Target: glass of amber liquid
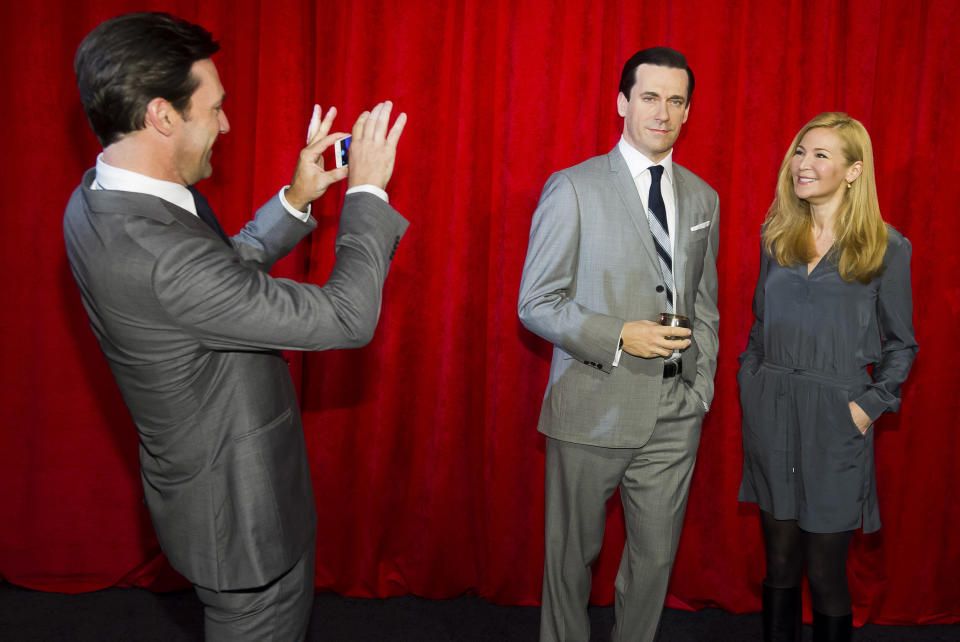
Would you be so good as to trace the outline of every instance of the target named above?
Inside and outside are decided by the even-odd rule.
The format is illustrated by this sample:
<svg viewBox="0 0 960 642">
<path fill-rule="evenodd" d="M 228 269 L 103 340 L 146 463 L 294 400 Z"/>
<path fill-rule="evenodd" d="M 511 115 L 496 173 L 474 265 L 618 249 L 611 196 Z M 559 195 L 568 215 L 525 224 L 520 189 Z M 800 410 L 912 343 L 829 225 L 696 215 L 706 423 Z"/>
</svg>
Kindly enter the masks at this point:
<svg viewBox="0 0 960 642">
<path fill-rule="evenodd" d="M 681 315 L 665 312 L 659 314 L 659 324 L 665 326 L 673 327 L 692 328 L 688 317 Z M 671 340 L 682 340 L 690 337 L 685 336 L 667 336 L 666 339 Z"/>
</svg>

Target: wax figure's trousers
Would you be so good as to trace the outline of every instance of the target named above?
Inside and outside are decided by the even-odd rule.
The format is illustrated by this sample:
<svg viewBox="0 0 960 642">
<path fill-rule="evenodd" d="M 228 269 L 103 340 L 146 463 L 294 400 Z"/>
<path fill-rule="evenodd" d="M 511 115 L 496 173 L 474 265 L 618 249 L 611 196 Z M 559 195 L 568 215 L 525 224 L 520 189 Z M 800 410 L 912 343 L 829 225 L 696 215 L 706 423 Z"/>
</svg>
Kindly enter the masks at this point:
<svg viewBox="0 0 960 642">
<path fill-rule="evenodd" d="M 656 426 L 649 441 L 640 448 L 602 448 L 547 438 L 545 485 L 545 563 L 540 632 L 540 642 L 588 642 L 591 634 L 587 609 L 591 588 L 591 565 L 600 553 L 606 517 L 606 502 L 619 485 L 627 536 L 615 584 L 615 624 L 613 642 L 643 642 L 655 639 L 681 529 L 699 440 L 702 412 L 679 376 L 664 380 Z"/>
<path fill-rule="evenodd" d="M 312 542 L 309 549 L 291 569 L 266 586 L 248 590 L 219 592 L 196 586 L 195 590 L 204 605 L 205 627 L 205 641 L 210 642 L 294 642 L 304 640 L 312 610 L 314 594 L 314 546 Z"/>
</svg>

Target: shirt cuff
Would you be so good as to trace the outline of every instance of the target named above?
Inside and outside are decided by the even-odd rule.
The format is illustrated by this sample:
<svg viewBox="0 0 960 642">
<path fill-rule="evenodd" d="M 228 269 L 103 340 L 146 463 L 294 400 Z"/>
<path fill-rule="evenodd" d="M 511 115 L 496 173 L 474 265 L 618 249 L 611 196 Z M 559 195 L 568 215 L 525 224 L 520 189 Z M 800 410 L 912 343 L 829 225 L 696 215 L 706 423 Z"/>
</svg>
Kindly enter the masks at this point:
<svg viewBox="0 0 960 642">
<path fill-rule="evenodd" d="M 619 361 L 622 354 L 622 347 L 623 343 L 622 338 L 622 331 L 619 338 L 618 347 L 615 354 L 612 364 L 613 367 L 618 367 Z"/>
<path fill-rule="evenodd" d="M 307 211 L 303 212 L 291 206 L 287 201 L 285 197 L 285 191 L 291 186 L 286 184 L 279 192 L 279 198 L 282 205 L 287 212 L 292 216 L 305 223 L 309 218 L 311 214 L 312 204 L 310 203 L 307 204 Z"/>
<path fill-rule="evenodd" d="M 364 185 L 355 186 L 348 189 L 345 195 L 349 195 L 353 193 L 362 192 L 366 192 L 377 196 L 385 202 L 389 203 L 389 199 L 387 193 L 382 189 L 371 184 L 362 184 Z"/>
</svg>

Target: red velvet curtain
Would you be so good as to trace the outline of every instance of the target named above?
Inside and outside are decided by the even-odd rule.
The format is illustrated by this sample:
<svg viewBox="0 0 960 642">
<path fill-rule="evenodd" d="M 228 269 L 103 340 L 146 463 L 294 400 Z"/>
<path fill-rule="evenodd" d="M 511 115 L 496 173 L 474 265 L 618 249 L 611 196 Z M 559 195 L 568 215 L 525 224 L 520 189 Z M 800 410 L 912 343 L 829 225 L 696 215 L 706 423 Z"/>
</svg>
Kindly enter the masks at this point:
<svg viewBox="0 0 960 642">
<path fill-rule="evenodd" d="M 785 148 L 801 125 L 821 110 L 845 110 L 863 121 L 873 135 L 881 201 L 885 218 L 912 240 L 916 332 L 921 347 L 900 414 L 880 420 L 876 445 L 883 530 L 854 540 L 850 568 L 857 620 L 883 623 L 952 622 L 960 620 L 960 509 L 957 379 L 960 262 L 953 211 L 958 202 L 960 13 L 954 0 L 544 2 L 533 0 L 447 2 L 258 0 L 142 2 L 99 0 L 82 3 L 43 1 L 6 6 L 0 32 L 7 152 L 0 172 L 5 250 L 0 255 L 3 283 L 0 475 L 0 578 L 44 590 L 83 591 L 119 584 L 163 589 L 185 584 L 164 562 L 142 503 L 134 428 L 90 331 L 65 260 L 60 225 L 64 203 L 99 149 L 83 117 L 73 80 L 72 55 L 79 41 L 96 23 L 119 12 L 164 9 L 209 27 L 224 46 L 215 57 L 227 94 L 232 130 L 215 147 L 215 176 L 199 185 L 231 232 L 290 177 L 313 102 L 340 108 L 337 127 L 346 131 L 360 110 L 388 97 L 410 116 L 389 190 L 392 203 L 413 222 L 388 278 L 380 326 L 372 345 L 358 351 L 309 354 L 295 359 L 320 520 L 316 586 L 349 595 L 382 597 L 410 592 L 439 599 L 469 591 L 504 604 L 538 604 L 542 562 L 543 439 L 534 429 L 548 369 L 549 345 L 521 327 L 514 312 L 531 215 L 548 174 L 613 147 L 622 126 L 614 108 L 621 63 L 637 49 L 663 43 L 685 51 L 698 78 L 690 118 L 676 147 L 676 159 L 711 183 L 721 194 L 721 344 L 715 404 L 706 420 L 669 604 L 757 611 L 764 564 L 755 507 L 735 502 L 741 467 L 740 414 L 734 372 L 751 320 L 750 303 L 758 265 L 759 230 Z M 343 188 L 338 186 L 316 205 L 320 228 L 274 273 L 323 283 L 332 263 L 332 241 Z M 592 597 L 610 604 L 623 520 L 615 498 Z"/>
</svg>

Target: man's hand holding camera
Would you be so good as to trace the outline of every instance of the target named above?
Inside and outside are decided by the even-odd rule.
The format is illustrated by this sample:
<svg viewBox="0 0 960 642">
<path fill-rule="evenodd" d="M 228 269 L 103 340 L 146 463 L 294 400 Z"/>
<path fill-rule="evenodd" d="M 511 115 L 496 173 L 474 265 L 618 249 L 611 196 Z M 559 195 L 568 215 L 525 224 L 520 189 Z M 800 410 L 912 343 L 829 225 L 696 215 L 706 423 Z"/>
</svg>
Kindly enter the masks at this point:
<svg viewBox="0 0 960 642">
<path fill-rule="evenodd" d="M 334 183 L 349 177 L 348 186 L 371 185 L 385 190 L 393 171 L 397 145 L 407 120 L 405 112 L 400 114 L 388 132 L 389 118 L 392 107 L 390 100 L 377 105 L 370 111 L 361 113 L 353 127 L 350 149 L 350 161 L 348 166 L 328 170 L 324 168 L 323 154 L 334 142 L 347 136 L 342 132 L 329 133 L 337 112 L 336 108 L 331 107 L 322 119 L 320 107 L 315 105 L 308 130 L 307 145 L 301 150 L 290 186 L 284 196 L 291 206 L 301 211 L 306 211 L 307 205 L 318 198 Z"/>
</svg>

